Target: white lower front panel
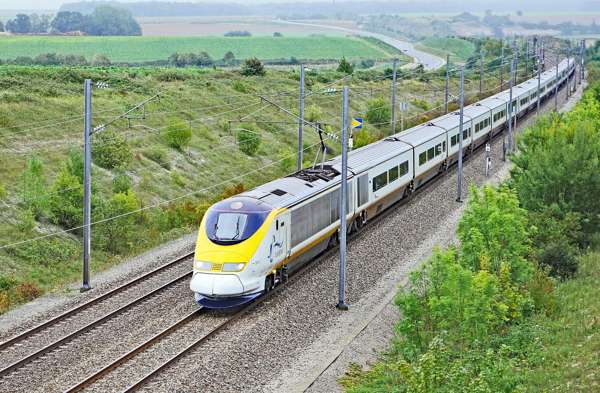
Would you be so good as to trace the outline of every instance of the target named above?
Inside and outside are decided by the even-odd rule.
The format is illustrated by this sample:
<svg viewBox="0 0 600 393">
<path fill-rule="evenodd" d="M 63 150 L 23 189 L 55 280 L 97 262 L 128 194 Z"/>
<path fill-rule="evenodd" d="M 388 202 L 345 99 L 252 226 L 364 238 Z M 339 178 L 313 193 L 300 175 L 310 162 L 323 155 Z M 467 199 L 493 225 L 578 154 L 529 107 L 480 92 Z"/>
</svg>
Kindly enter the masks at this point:
<svg viewBox="0 0 600 393">
<path fill-rule="evenodd" d="M 244 286 L 237 275 L 229 274 L 216 274 L 195 272 L 190 283 L 190 289 L 194 292 L 209 296 L 227 296 L 238 295 L 244 293 Z"/>
</svg>

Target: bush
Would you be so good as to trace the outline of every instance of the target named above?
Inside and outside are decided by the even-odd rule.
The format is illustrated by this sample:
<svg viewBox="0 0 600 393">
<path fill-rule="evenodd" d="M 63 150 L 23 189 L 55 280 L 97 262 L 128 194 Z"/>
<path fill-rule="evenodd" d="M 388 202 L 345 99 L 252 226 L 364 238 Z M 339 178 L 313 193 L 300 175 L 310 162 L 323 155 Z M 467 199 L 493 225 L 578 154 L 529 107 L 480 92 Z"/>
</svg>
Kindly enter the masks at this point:
<svg viewBox="0 0 600 393">
<path fill-rule="evenodd" d="M 90 65 L 94 66 L 95 67 L 108 67 L 112 65 L 112 63 L 110 59 L 105 55 L 101 54 L 95 54 L 92 58 Z"/>
<path fill-rule="evenodd" d="M 93 144 L 92 151 L 93 159 L 96 164 L 106 169 L 122 168 L 127 166 L 131 161 L 133 156 L 124 137 L 120 135 L 116 132 L 111 130 L 105 130 L 97 134 L 96 139 Z"/>
<path fill-rule="evenodd" d="M 10 299 L 8 293 L 5 291 L 0 291 L 0 314 L 2 314 L 6 312 L 10 307 Z"/>
<path fill-rule="evenodd" d="M 306 121 L 311 122 L 317 122 L 323 118 L 323 113 L 322 108 L 315 104 L 311 104 L 306 108 L 304 117 Z"/>
<path fill-rule="evenodd" d="M 244 83 L 240 81 L 234 81 L 232 84 L 232 86 L 233 90 L 234 90 L 241 93 L 248 93 L 249 91 L 249 87 Z"/>
<path fill-rule="evenodd" d="M 237 132 L 237 142 L 239 147 L 241 151 L 250 156 L 253 156 L 258 150 L 260 146 L 261 142 L 261 137 L 256 128 L 251 125 L 247 124 L 240 124 L 240 128 Z"/>
<path fill-rule="evenodd" d="M 345 57 L 343 57 L 340 61 L 336 71 L 347 74 L 351 74 L 354 72 L 354 68 L 352 64 L 347 61 Z"/>
<path fill-rule="evenodd" d="M 128 248 L 132 246 L 132 238 L 136 235 L 135 226 L 135 222 L 139 215 L 134 212 L 140 208 L 140 203 L 137 197 L 133 191 L 130 190 L 126 192 L 114 194 L 107 205 L 105 213 L 106 218 L 118 217 L 107 221 L 97 226 L 99 232 L 105 249 L 112 253 L 126 252 Z"/>
<path fill-rule="evenodd" d="M 273 37 L 277 38 L 282 37 L 283 37 L 283 34 L 279 32 L 274 32 L 273 35 Z"/>
<path fill-rule="evenodd" d="M 192 135 L 192 131 L 188 124 L 183 121 L 179 120 L 171 120 L 169 125 L 166 130 L 163 136 L 165 141 L 167 145 L 178 150 L 182 150 L 187 147 L 191 139 Z"/>
<path fill-rule="evenodd" d="M 229 31 L 224 34 L 225 37 L 250 37 L 252 34 L 250 32 L 246 31 Z"/>
<path fill-rule="evenodd" d="M 28 283 L 22 283 L 18 285 L 15 289 L 15 294 L 19 300 L 26 301 L 30 301 L 40 296 L 41 295 L 41 291 L 35 284 L 27 282 Z"/>
<path fill-rule="evenodd" d="M 34 155 L 27 162 L 27 167 L 20 177 L 20 196 L 26 210 L 30 210 L 35 216 L 37 218 L 47 215 L 48 209 L 48 195 L 46 187 L 46 183 L 44 174 L 43 163 L 40 158 Z"/>
<path fill-rule="evenodd" d="M 377 136 L 373 136 L 369 133 L 367 129 L 364 128 L 356 132 L 353 133 L 353 148 L 356 149 L 367 145 L 376 141 L 377 140 Z"/>
<path fill-rule="evenodd" d="M 368 101 L 367 105 L 367 109 L 366 118 L 369 123 L 374 126 L 379 127 L 385 126 L 390 124 L 391 116 L 391 109 L 389 104 L 382 98 L 377 98 Z"/>
<path fill-rule="evenodd" d="M 266 73 L 266 71 L 263 64 L 258 58 L 254 57 L 255 58 L 246 59 L 242 65 L 241 74 L 245 76 L 264 76 Z"/>
<path fill-rule="evenodd" d="M 130 190 L 131 190 L 132 186 L 132 178 L 125 173 L 119 173 L 113 177 L 112 184 L 112 189 L 115 194 L 121 193 L 125 193 Z"/>
<path fill-rule="evenodd" d="M 51 192 L 49 201 L 49 205 L 51 214 L 51 221 L 66 228 L 71 228 L 76 227 L 82 224 L 83 192 L 83 186 L 79 178 L 70 173 L 66 165 L 59 173 L 54 182 L 51 188 Z"/>
</svg>

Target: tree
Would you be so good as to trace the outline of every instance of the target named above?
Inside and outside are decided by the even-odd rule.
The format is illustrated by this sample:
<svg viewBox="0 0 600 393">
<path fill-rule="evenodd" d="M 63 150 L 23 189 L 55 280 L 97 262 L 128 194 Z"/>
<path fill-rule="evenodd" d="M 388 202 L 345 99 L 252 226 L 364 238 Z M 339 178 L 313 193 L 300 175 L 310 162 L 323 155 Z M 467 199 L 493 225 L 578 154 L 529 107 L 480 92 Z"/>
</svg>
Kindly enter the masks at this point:
<svg viewBox="0 0 600 393">
<path fill-rule="evenodd" d="M 237 142 L 239 147 L 241 151 L 250 156 L 253 156 L 258 150 L 260 146 L 261 142 L 261 137 L 258 131 L 252 124 L 240 123 L 240 128 L 237 132 Z"/>
<path fill-rule="evenodd" d="M 82 31 L 84 30 L 85 18 L 80 12 L 62 11 L 57 13 L 55 17 L 52 21 L 50 26 L 52 32 L 65 33 L 69 32 Z"/>
<path fill-rule="evenodd" d="M 177 119 L 171 120 L 171 121 L 164 134 L 164 139 L 167 145 L 178 150 L 182 150 L 187 147 L 192 137 L 192 131 L 190 127 L 183 121 Z"/>
<path fill-rule="evenodd" d="M 44 175 L 43 163 L 40 158 L 34 155 L 27 162 L 27 167 L 20 177 L 20 196 L 24 206 L 28 210 L 38 219 L 47 214 L 48 212 L 48 196 L 45 178 Z"/>
<path fill-rule="evenodd" d="M 230 51 L 229 51 L 224 54 L 223 61 L 226 65 L 232 65 L 235 63 L 236 59 L 234 53 Z"/>
<path fill-rule="evenodd" d="M 381 127 L 389 124 L 391 117 L 391 109 L 384 99 L 380 97 L 368 101 L 367 105 L 367 109 L 366 118 L 369 123 L 377 127 Z"/>
<path fill-rule="evenodd" d="M 345 57 L 343 57 L 340 61 L 338 66 L 337 71 L 340 72 L 347 74 L 352 74 L 354 70 L 354 68 L 352 64 L 347 61 Z"/>
<path fill-rule="evenodd" d="M 105 218 L 112 218 L 111 219 L 99 225 L 98 230 L 105 248 L 111 253 L 125 252 L 136 232 L 134 228 L 136 220 L 139 214 L 133 213 L 140 208 L 140 203 L 135 193 L 131 190 L 126 191 L 114 194 L 104 210 Z"/>
<path fill-rule="evenodd" d="M 30 20 L 31 26 L 30 33 L 40 34 L 47 33 L 50 27 L 51 16 L 46 14 L 40 15 L 34 13 L 30 15 Z"/>
<path fill-rule="evenodd" d="M 265 69 L 262 63 L 258 58 L 254 57 L 255 58 L 246 59 L 243 65 L 241 70 L 241 74 L 245 76 L 264 76 L 266 73 Z"/>
<path fill-rule="evenodd" d="M 121 168 L 125 167 L 132 160 L 132 154 L 126 142 L 125 138 L 114 131 L 110 130 L 106 130 L 97 134 L 92 145 L 92 153 L 94 162 L 98 165 L 106 169 Z"/>
<path fill-rule="evenodd" d="M 85 19 L 84 31 L 91 35 L 109 36 L 116 35 L 128 36 L 139 35 L 142 33 L 140 26 L 128 10 L 102 5 L 95 8 L 95 10 L 88 16 Z"/>
<path fill-rule="evenodd" d="M 31 32 L 31 21 L 29 16 L 25 14 L 17 14 L 14 20 L 9 20 L 6 24 L 6 28 L 9 32 L 17 34 L 26 34 Z"/>
<path fill-rule="evenodd" d="M 0 21 L 0 32 L 4 32 L 5 30 L 5 29 L 4 25 L 2 21 Z"/>
</svg>

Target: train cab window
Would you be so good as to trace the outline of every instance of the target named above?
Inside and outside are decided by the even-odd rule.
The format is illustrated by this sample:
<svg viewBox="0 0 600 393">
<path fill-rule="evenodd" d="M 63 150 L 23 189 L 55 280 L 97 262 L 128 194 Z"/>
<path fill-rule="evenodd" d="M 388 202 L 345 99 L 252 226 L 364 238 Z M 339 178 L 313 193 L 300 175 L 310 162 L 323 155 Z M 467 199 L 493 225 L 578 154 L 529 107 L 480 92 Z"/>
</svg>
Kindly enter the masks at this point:
<svg viewBox="0 0 600 393">
<path fill-rule="evenodd" d="M 425 152 L 421 152 L 419 156 L 419 165 L 424 165 L 427 161 L 427 153 Z"/>
<path fill-rule="evenodd" d="M 399 168 L 400 174 L 399 174 L 401 177 L 407 174 L 408 172 L 409 167 L 408 165 L 408 161 L 406 161 L 401 164 L 400 164 Z"/>
<path fill-rule="evenodd" d="M 428 149 L 427 154 L 427 159 L 428 161 L 434 158 L 435 156 L 435 150 L 433 146 L 432 148 Z"/>
<path fill-rule="evenodd" d="M 249 198 L 237 198 L 223 201 L 217 204 L 206 213 L 205 229 L 208 237 L 211 241 L 217 244 L 226 245 L 237 244 L 251 237 L 262 225 L 272 209 L 264 204 L 255 201 Z"/>
<path fill-rule="evenodd" d="M 389 183 L 390 183 L 398 179 L 399 177 L 399 170 L 398 166 L 395 166 L 388 171 Z"/>
<path fill-rule="evenodd" d="M 375 192 L 384 187 L 388 184 L 388 173 L 387 171 L 373 178 L 373 192 Z"/>
</svg>

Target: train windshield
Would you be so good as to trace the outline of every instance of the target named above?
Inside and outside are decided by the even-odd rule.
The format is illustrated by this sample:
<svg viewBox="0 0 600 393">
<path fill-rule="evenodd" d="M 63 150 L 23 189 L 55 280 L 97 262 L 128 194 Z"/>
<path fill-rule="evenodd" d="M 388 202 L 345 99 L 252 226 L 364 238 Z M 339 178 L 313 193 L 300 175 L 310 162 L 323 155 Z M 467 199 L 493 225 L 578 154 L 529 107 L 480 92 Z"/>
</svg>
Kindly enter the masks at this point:
<svg viewBox="0 0 600 393">
<path fill-rule="evenodd" d="M 226 245 L 237 244 L 251 237 L 262 225 L 272 209 L 261 202 L 248 198 L 237 198 L 232 200 L 227 200 L 219 203 L 214 206 L 207 212 L 206 223 L 206 232 L 209 239 L 214 243 Z"/>
</svg>

